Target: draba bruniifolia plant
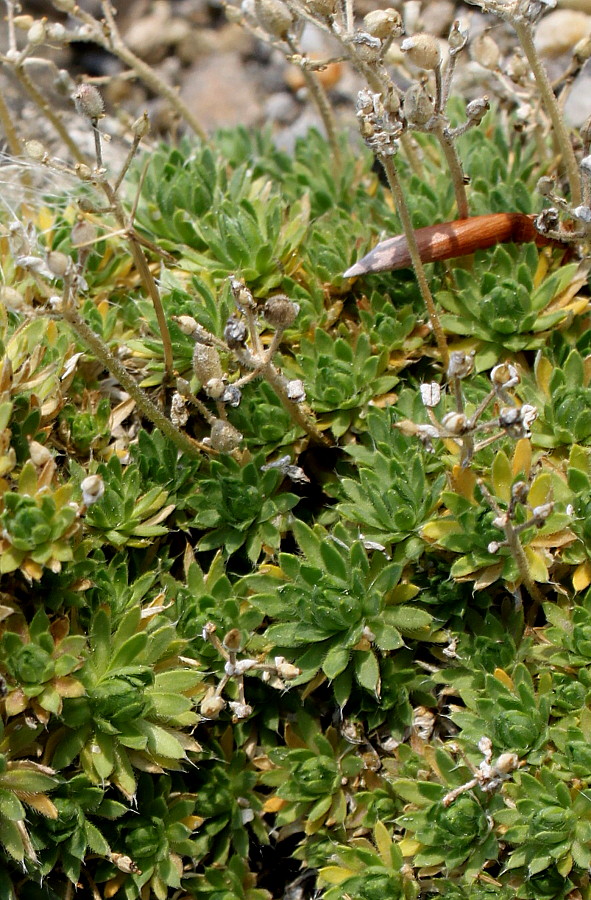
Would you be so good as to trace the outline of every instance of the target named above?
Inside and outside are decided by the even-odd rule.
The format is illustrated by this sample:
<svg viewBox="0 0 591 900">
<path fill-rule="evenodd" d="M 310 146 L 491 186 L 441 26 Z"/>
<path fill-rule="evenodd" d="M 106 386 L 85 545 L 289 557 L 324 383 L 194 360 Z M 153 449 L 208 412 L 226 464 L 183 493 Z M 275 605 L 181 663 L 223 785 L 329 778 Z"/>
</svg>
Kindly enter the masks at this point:
<svg viewBox="0 0 591 900">
<path fill-rule="evenodd" d="M 215 687 L 210 687 L 201 702 L 200 709 L 202 716 L 208 719 L 216 719 L 227 705 L 231 711 L 233 723 L 248 718 L 254 711 L 252 706 L 246 701 L 244 678 L 245 674 L 260 674 L 262 680 L 278 690 L 285 690 L 293 680 L 301 674 L 301 670 L 281 656 L 276 656 L 272 665 L 259 659 L 240 655 L 243 651 L 243 638 L 239 629 L 234 628 L 227 632 L 220 642 L 215 623 L 207 622 L 203 628 L 202 637 L 214 647 L 224 661 L 224 674 Z M 235 685 L 236 699 L 227 701 L 222 696 L 229 683 Z"/>
<path fill-rule="evenodd" d="M 270 385 L 295 425 L 317 443 L 328 443 L 326 439 L 318 429 L 305 405 L 305 389 L 300 379 L 286 379 L 273 360 L 286 330 L 293 325 L 300 307 L 283 294 L 268 297 L 261 311 L 251 292 L 242 281 L 231 276 L 230 285 L 238 313 L 229 318 L 224 329 L 224 340 L 219 339 L 197 323 L 191 316 L 179 316 L 174 319 L 184 333 L 192 336 L 196 340 L 192 363 L 195 376 L 205 395 L 216 404 L 217 416 L 213 415 L 202 401 L 191 391 L 190 386 L 183 378 L 177 381 L 178 394 L 198 409 L 211 427 L 211 435 L 204 442 L 216 451 L 230 451 L 238 448 L 243 435 L 227 421 L 226 407 L 240 405 L 241 389 L 254 379 L 262 378 Z M 220 354 L 238 363 L 244 374 L 234 380 L 224 368 Z M 273 327 L 274 331 L 268 346 L 262 341 L 261 325 Z"/>
</svg>

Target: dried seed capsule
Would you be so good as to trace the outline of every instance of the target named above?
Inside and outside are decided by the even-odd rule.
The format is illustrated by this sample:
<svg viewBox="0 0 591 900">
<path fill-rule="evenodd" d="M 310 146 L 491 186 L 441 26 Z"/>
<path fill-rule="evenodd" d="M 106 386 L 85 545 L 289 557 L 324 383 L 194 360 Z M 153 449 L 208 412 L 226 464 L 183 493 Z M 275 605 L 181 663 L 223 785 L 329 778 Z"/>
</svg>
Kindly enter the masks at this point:
<svg viewBox="0 0 591 900">
<path fill-rule="evenodd" d="M 97 230 L 95 226 L 89 222 L 80 219 L 72 228 L 70 235 L 71 243 L 75 247 L 87 246 L 94 241 L 97 236 Z"/>
<path fill-rule="evenodd" d="M 446 431 L 453 435 L 462 435 L 467 431 L 468 421 L 466 414 L 455 412 L 451 412 L 442 418 L 442 425 Z"/>
<path fill-rule="evenodd" d="M 519 763 L 519 758 L 517 754 L 513 752 L 509 753 L 504 753 L 499 756 L 494 766 L 495 770 L 499 773 L 506 774 L 516 769 Z"/>
<path fill-rule="evenodd" d="M 174 320 L 184 334 L 188 335 L 192 335 L 198 330 L 198 325 L 196 321 L 192 316 L 183 315 L 182 316 L 174 317 Z"/>
<path fill-rule="evenodd" d="M 313 14 L 326 19 L 334 13 L 336 6 L 336 0 L 305 0 L 305 5 L 309 11 Z"/>
<path fill-rule="evenodd" d="M 297 677 L 301 674 L 301 669 L 289 662 L 283 656 L 277 656 L 274 660 L 278 676 L 286 680 L 290 680 Z"/>
<path fill-rule="evenodd" d="M 448 37 L 448 45 L 451 53 L 456 54 L 465 47 L 468 39 L 468 29 L 462 26 L 461 21 L 456 19 L 452 24 Z"/>
<path fill-rule="evenodd" d="M 224 636 L 222 643 L 227 650 L 230 650 L 236 654 L 242 645 L 242 636 L 238 628 L 231 628 Z"/>
<path fill-rule="evenodd" d="M 78 113 L 94 122 L 104 116 L 104 103 L 101 95 L 95 85 L 81 84 L 74 95 L 74 100 Z"/>
<path fill-rule="evenodd" d="M 220 452 L 230 452 L 238 447 L 243 439 L 243 435 L 233 426 L 228 422 L 217 418 L 211 428 L 210 439 L 211 448 Z"/>
<path fill-rule="evenodd" d="M 487 69 L 494 70 L 498 68 L 501 54 L 499 48 L 494 40 L 487 33 L 478 35 L 471 43 L 470 48 L 470 55 L 471 59 Z"/>
<path fill-rule="evenodd" d="M 29 452 L 31 460 L 36 467 L 40 467 L 44 465 L 48 462 L 53 459 L 53 457 L 49 449 L 37 441 L 31 440 L 29 443 Z"/>
<path fill-rule="evenodd" d="M 47 33 L 47 28 L 46 23 L 42 20 L 37 20 L 30 27 L 27 34 L 27 39 L 30 44 L 40 44 L 45 40 Z"/>
<path fill-rule="evenodd" d="M 255 0 L 254 4 L 256 16 L 261 26 L 272 36 L 280 39 L 284 39 L 289 31 L 293 24 L 292 14 L 286 5 L 280 0 Z"/>
<path fill-rule="evenodd" d="M 418 126 L 426 124 L 432 117 L 434 113 L 434 104 L 428 92 L 425 84 L 421 83 L 415 83 L 408 88 L 404 95 L 403 108 L 404 116 L 410 124 Z"/>
<path fill-rule="evenodd" d="M 71 262 L 71 258 L 65 254 L 58 251 L 49 251 L 46 258 L 48 268 L 52 274 L 58 277 L 63 277 L 69 269 Z"/>
<path fill-rule="evenodd" d="M 279 294 L 268 299 L 265 303 L 263 313 L 267 322 L 274 327 L 280 329 L 285 329 L 292 325 L 298 314 L 300 308 L 298 304 L 293 302 L 285 295 Z"/>
<path fill-rule="evenodd" d="M 490 109 L 490 103 L 488 97 L 484 95 L 484 97 L 475 99 L 467 104 L 466 109 L 466 115 L 470 122 L 474 124 L 479 124 Z"/>
<path fill-rule="evenodd" d="M 381 51 L 382 43 L 380 39 L 372 37 L 369 33 L 361 32 L 357 32 L 353 37 L 352 44 L 355 48 L 358 56 L 363 62 L 371 63 L 377 60 Z"/>
<path fill-rule="evenodd" d="M 203 386 L 205 393 L 212 399 L 217 400 L 221 399 L 225 391 L 225 385 L 223 379 L 219 378 L 210 378 Z"/>
<path fill-rule="evenodd" d="M 392 8 L 381 10 L 374 10 L 366 14 L 363 20 L 363 30 L 372 36 L 384 40 L 399 37 L 403 31 L 403 27 L 402 18 L 399 12 Z"/>
<path fill-rule="evenodd" d="M 406 53 L 409 59 L 413 64 L 422 69 L 429 70 L 435 69 L 439 66 L 441 59 L 441 52 L 439 44 L 436 38 L 431 35 L 422 33 L 424 34 L 417 34 L 404 40 L 401 45 L 401 50 Z"/>
<path fill-rule="evenodd" d="M 97 502 L 104 495 L 105 487 L 102 476 L 95 474 L 86 477 L 81 483 L 81 488 L 83 496 L 83 502 L 87 507 Z"/>
<path fill-rule="evenodd" d="M 200 705 L 200 714 L 206 718 L 213 719 L 218 717 L 225 707 L 226 703 L 222 697 L 214 694 L 209 694 L 203 699 Z"/>
<path fill-rule="evenodd" d="M 44 146 L 40 141 L 35 140 L 31 140 L 26 142 L 25 147 L 26 152 L 30 159 L 37 160 L 41 160 L 45 156 L 47 151 Z"/>
<path fill-rule="evenodd" d="M 193 369 L 197 378 L 202 385 L 207 383 L 212 378 L 222 378 L 223 374 L 219 355 L 216 349 L 201 343 L 197 342 L 195 346 L 192 363 L 193 363 Z"/>
<path fill-rule="evenodd" d="M 142 138 L 146 136 L 150 129 L 150 121 L 147 113 L 145 113 L 137 119 L 135 121 L 131 127 L 132 132 L 136 138 Z"/>
</svg>

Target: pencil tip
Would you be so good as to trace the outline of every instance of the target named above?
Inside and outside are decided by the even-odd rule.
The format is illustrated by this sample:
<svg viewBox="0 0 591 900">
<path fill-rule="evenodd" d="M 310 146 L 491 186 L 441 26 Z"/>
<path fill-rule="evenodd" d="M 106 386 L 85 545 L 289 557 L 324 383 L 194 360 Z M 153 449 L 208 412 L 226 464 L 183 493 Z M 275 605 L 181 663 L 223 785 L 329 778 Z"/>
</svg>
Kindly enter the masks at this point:
<svg viewBox="0 0 591 900">
<path fill-rule="evenodd" d="M 342 277 L 349 278 L 356 277 L 356 276 L 364 274 L 364 270 L 358 261 L 352 266 L 344 272 Z"/>
</svg>

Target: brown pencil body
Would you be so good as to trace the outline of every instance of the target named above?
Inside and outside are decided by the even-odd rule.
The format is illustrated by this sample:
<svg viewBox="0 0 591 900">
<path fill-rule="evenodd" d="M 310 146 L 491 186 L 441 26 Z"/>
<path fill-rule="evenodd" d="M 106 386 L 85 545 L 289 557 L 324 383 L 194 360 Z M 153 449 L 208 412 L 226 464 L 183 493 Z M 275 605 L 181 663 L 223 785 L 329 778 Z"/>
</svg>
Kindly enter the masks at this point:
<svg viewBox="0 0 591 900">
<path fill-rule="evenodd" d="M 480 249 L 486 249 L 499 243 L 510 242 L 519 243 L 535 241 L 539 245 L 554 243 L 539 233 L 534 226 L 534 216 L 517 213 L 498 213 L 472 217 L 425 227 L 414 231 L 422 262 L 428 263 L 468 255 Z M 391 271 L 412 266 L 406 235 L 401 234 L 379 243 L 376 247 L 343 274 L 347 277 L 376 272 Z"/>
</svg>

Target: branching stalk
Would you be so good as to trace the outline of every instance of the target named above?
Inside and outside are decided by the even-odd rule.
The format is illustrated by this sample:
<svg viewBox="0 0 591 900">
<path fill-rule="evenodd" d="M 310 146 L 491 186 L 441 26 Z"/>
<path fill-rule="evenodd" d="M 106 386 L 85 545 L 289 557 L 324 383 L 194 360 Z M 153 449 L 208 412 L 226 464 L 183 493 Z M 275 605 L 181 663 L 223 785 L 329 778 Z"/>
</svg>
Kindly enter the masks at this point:
<svg viewBox="0 0 591 900">
<path fill-rule="evenodd" d="M 122 364 L 111 352 L 108 347 L 103 341 L 87 324 L 72 305 L 64 304 L 62 311 L 63 318 L 68 322 L 81 341 L 90 349 L 101 363 L 119 382 L 136 403 L 137 407 L 147 419 L 173 442 L 180 452 L 194 458 L 201 458 L 200 447 L 198 443 L 175 427 L 172 423 L 164 414 L 149 398 L 130 375 Z"/>
<path fill-rule="evenodd" d="M 429 286 L 417 243 L 410 214 L 394 162 L 392 157 L 380 155 L 380 160 L 384 168 L 386 175 L 407 240 L 412 263 L 422 297 L 428 312 L 439 350 L 442 364 L 447 367 L 449 356 L 447 342 Z"/>
<path fill-rule="evenodd" d="M 559 146 L 565 168 L 570 190 L 570 199 L 573 206 L 580 206 L 582 198 L 581 178 L 576 158 L 564 120 L 561 114 L 560 108 L 546 72 L 534 44 L 531 28 L 529 24 L 520 20 L 513 20 L 513 25 L 524 52 L 531 67 L 543 102 L 547 113 L 551 121 L 556 139 Z"/>
</svg>

